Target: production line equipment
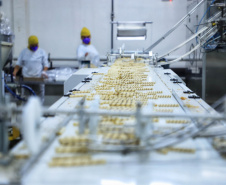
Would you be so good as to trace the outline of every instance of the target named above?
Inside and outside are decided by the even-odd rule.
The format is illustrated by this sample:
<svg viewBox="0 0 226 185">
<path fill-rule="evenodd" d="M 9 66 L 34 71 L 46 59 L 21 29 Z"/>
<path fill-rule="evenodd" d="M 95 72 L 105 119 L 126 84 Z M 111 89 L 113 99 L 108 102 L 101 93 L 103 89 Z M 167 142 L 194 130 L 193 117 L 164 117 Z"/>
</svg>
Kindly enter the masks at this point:
<svg viewBox="0 0 226 185">
<path fill-rule="evenodd" d="M 202 24 L 200 23 L 195 33 L 184 42 L 162 55 L 152 53 L 152 49 L 160 43 L 190 16 L 205 0 L 201 0 L 194 8 L 158 40 L 143 52 L 127 52 L 122 49 L 117 52 L 112 52 L 107 55 L 108 60 L 107 67 L 81 69 L 74 73 L 70 79 L 74 87 L 49 108 L 42 107 L 39 100 L 32 96 L 25 106 L 16 106 L 7 99 L 0 105 L 0 149 L 1 153 L 0 160 L 0 184 L 21 184 L 25 185 L 36 184 L 64 184 L 123 185 L 127 184 L 132 185 L 146 184 L 150 185 L 189 184 L 225 184 L 226 162 L 224 158 L 226 143 L 226 130 L 225 126 L 226 114 L 226 100 L 221 100 L 225 111 L 219 114 L 186 85 L 180 77 L 171 70 L 160 67 L 180 61 L 200 48 L 212 48 L 213 44 L 223 47 L 225 40 L 225 1 L 212 0 L 208 6 L 222 7 L 217 11 Z M 7 126 L 13 126 L 19 128 L 22 133 L 23 140 L 11 150 L 7 151 L 8 143 L 8 137 L 5 131 Z M 167 58 L 170 54 L 194 40 L 196 44 L 190 51 L 168 62 L 158 62 L 164 58 Z M 71 80 L 84 78 L 80 83 Z M 205 66 L 203 66 L 203 74 L 205 74 Z"/>
<path fill-rule="evenodd" d="M 108 54 L 108 58 L 115 55 L 119 55 L 123 57 L 130 57 L 133 53 L 134 58 L 141 57 L 145 57 L 150 60 L 152 64 L 164 65 L 168 65 L 173 64 L 177 62 L 184 61 L 188 60 L 190 55 L 197 51 L 198 55 L 218 49 L 225 51 L 226 41 L 225 37 L 226 33 L 226 15 L 225 10 L 226 4 L 225 0 L 201 0 L 196 3 L 196 5 L 171 28 L 164 34 L 147 48 L 142 51 L 136 51 L 131 53 L 130 51 L 124 51 L 124 47 L 119 48 L 119 51 L 116 52 L 112 51 Z M 173 34 L 175 30 L 181 26 L 186 21 L 191 18 L 192 14 L 194 14 L 202 5 L 206 6 L 204 13 L 199 21 L 198 25 L 188 25 L 192 28 L 190 28 L 186 25 L 190 33 L 188 38 L 177 46 L 163 54 L 153 53 L 153 49 L 168 38 L 168 36 Z M 120 29 L 117 30 L 117 36 L 123 33 L 123 37 L 126 37 L 125 33 L 128 33 L 128 38 L 132 38 L 136 39 L 136 36 L 133 37 L 129 34 L 133 34 L 137 33 L 142 34 L 144 28 L 139 25 L 147 23 L 145 22 L 127 22 L 128 25 L 133 24 L 127 29 L 126 25 L 124 30 L 120 27 L 120 23 L 125 25 L 127 23 L 116 22 L 112 22 L 112 24 L 117 24 Z M 192 44 L 190 50 L 178 57 L 171 56 L 174 52 L 181 48 L 186 46 L 188 44 Z M 203 61 L 202 71 L 203 75 L 203 78 L 205 78 L 205 66 L 206 61 L 201 58 L 197 56 L 193 60 L 199 60 Z M 168 62 L 159 62 L 164 60 Z M 192 29 L 193 26 L 196 29 Z M 146 22 L 149 23 L 153 22 Z M 130 32 L 127 31 L 130 30 Z"/>
<path fill-rule="evenodd" d="M 220 184 L 225 182 L 226 161 L 220 156 L 224 154 L 225 146 L 225 136 L 226 132 L 225 125 L 226 114 L 219 114 L 187 87 L 185 83 L 171 70 L 148 64 L 146 59 L 138 58 L 134 59 L 128 58 L 119 58 L 109 67 L 80 69 L 73 75 L 86 75 L 85 79 L 72 89 L 49 108 L 41 107 L 38 99 L 32 97 L 24 107 L 17 107 L 10 104 L 1 105 L 2 120 L 17 126 L 22 130 L 24 139 L 9 152 L 7 161 L 0 169 L 0 183 L 5 184 L 77 184 L 155 184 L 163 181 L 169 184 L 180 184 L 187 180 L 190 184 L 211 183 L 216 182 Z M 168 174 L 163 178 L 162 173 L 166 169 Z M 177 174 L 183 174 L 183 178 L 179 178 Z M 207 176 L 206 173 L 218 175 Z"/>
</svg>

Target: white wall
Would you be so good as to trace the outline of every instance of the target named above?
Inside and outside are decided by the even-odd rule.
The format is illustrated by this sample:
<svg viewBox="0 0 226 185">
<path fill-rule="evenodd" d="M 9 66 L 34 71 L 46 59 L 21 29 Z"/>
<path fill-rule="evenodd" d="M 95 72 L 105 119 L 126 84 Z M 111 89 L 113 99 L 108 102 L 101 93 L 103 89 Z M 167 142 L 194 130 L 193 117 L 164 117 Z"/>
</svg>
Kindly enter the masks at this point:
<svg viewBox="0 0 226 185">
<path fill-rule="evenodd" d="M 114 18 L 118 21 L 152 21 L 153 25 L 147 24 L 148 31 L 147 40 L 145 41 L 129 41 L 125 42 L 126 48 L 131 49 L 129 50 L 147 48 L 153 43 L 157 40 L 163 35 L 186 14 L 187 0 L 175 0 L 172 2 L 164 2 L 160 0 L 122 0 L 124 1 L 119 0 L 115 0 L 115 11 L 116 17 Z M 164 41 L 155 48 L 152 51 L 157 52 L 160 54 L 164 53 L 174 46 L 186 39 L 186 30 L 184 26 L 181 26 L 170 36 Z M 115 41 L 115 49 L 122 45 L 123 41 Z M 179 53 L 185 52 L 183 48 Z"/>
<path fill-rule="evenodd" d="M 52 57 L 60 57 L 71 58 L 76 57 L 76 48 L 81 43 L 80 36 L 80 31 L 83 26 L 89 27 L 92 37 L 92 44 L 94 44 L 102 57 L 110 50 L 111 43 L 111 27 L 110 23 L 111 7 L 111 0 L 3 0 L 3 7 L 1 8 L 10 19 L 15 33 L 14 57 L 17 57 L 22 49 L 27 46 L 27 38 L 31 35 L 37 35 L 40 42 L 40 46 L 48 52 L 50 52 Z M 146 41 L 117 41 L 114 37 L 114 49 L 118 49 L 124 42 L 127 50 L 145 49 L 149 46 L 166 32 L 187 13 L 187 0 L 173 0 L 173 2 L 164 2 L 160 0 L 115 0 L 115 4 L 114 8 L 115 12 L 115 21 L 153 21 L 152 25 L 148 24 L 148 35 Z M 186 29 L 183 24 L 173 35 L 168 38 L 153 50 L 161 54 L 162 54 L 186 39 Z M 184 48 L 175 54 L 181 54 L 185 52 L 185 48 Z M 114 29 L 114 35 L 116 35 L 116 29 Z"/>
</svg>

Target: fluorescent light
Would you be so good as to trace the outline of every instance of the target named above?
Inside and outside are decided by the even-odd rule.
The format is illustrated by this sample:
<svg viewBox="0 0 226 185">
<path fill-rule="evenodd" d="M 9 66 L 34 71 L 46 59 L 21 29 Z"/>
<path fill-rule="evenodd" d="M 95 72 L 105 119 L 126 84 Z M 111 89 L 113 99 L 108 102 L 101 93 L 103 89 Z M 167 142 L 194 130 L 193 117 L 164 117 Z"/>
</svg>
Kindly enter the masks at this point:
<svg viewBox="0 0 226 185">
<path fill-rule="evenodd" d="M 117 40 L 145 40 L 146 38 L 147 31 L 146 27 L 146 23 L 144 22 L 124 22 L 122 23 L 117 23 Z"/>
</svg>

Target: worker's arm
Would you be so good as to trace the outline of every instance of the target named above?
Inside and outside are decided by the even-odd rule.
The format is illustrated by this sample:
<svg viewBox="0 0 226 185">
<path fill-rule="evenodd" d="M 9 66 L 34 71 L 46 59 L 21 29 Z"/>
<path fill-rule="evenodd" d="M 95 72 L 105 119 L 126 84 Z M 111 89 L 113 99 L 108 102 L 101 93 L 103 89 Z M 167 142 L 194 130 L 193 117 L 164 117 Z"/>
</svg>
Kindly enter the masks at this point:
<svg viewBox="0 0 226 185">
<path fill-rule="evenodd" d="M 13 76 L 16 76 L 17 72 L 19 71 L 20 67 L 19 65 L 16 65 L 13 72 Z"/>
<path fill-rule="evenodd" d="M 15 77 L 18 72 L 20 69 L 20 68 L 24 66 L 24 62 L 22 62 L 24 59 L 24 53 L 26 52 L 25 48 L 20 54 L 17 61 L 13 72 L 13 76 Z"/>
<path fill-rule="evenodd" d="M 43 71 L 47 71 L 48 69 L 48 67 L 44 67 Z"/>
<path fill-rule="evenodd" d="M 44 67 L 41 75 L 42 78 L 48 78 L 48 74 L 46 72 L 48 69 L 48 67 Z"/>
<path fill-rule="evenodd" d="M 43 68 L 42 75 L 40 75 L 44 78 L 48 78 L 48 74 L 46 72 L 48 69 L 49 65 L 47 55 L 45 51 L 43 49 Z"/>
<path fill-rule="evenodd" d="M 77 50 L 77 58 L 80 62 L 81 61 L 86 59 L 84 58 L 88 56 L 88 52 L 87 51 L 85 47 L 84 49 L 84 47 L 80 45 Z"/>
</svg>

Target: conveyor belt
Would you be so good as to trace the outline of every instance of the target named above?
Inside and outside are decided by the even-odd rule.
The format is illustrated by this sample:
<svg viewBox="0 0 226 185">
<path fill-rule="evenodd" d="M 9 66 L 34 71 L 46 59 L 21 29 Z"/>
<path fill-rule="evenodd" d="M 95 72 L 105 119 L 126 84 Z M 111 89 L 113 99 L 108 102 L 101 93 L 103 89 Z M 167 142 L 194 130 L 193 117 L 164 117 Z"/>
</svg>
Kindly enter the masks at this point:
<svg viewBox="0 0 226 185">
<path fill-rule="evenodd" d="M 93 152 L 87 154 L 92 156 L 92 161 L 106 161 L 106 163 L 98 165 L 87 165 L 87 163 L 76 165 L 69 164 L 64 166 L 54 167 L 48 166 L 54 157 L 66 157 L 80 155 L 73 153 L 57 153 L 56 148 L 62 147 L 59 141 L 61 139 L 74 137 L 78 134 L 77 117 L 70 121 L 65 129 L 65 132 L 57 138 L 33 167 L 29 173 L 23 179 L 23 184 L 55 184 L 76 184 L 85 185 L 89 184 L 96 185 L 127 185 L 134 185 L 147 184 L 151 185 L 188 184 L 224 184 L 226 180 L 225 174 L 226 170 L 225 160 L 219 156 L 218 152 L 213 149 L 209 142 L 205 139 L 198 138 L 194 140 L 189 139 L 173 146 L 158 151 L 131 153 L 101 153 Z M 159 98 L 151 99 L 148 103 L 153 103 L 154 107 L 154 111 L 170 111 L 181 114 L 185 112 L 185 105 L 187 110 L 193 113 L 207 114 L 217 114 L 214 110 L 201 99 L 188 99 L 189 94 L 182 93 L 189 90 L 184 83 L 174 83 L 169 80 L 177 76 L 173 71 L 160 68 L 156 69 L 152 67 L 148 67 L 149 72 L 144 72 L 147 76 L 147 82 L 156 82 L 151 91 L 161 91 Z M 153 132 L 159 132 L 166 133 L 175 130 L 181 129 L 186 125 L 192 124 L 192 120 L 186 119 L 178 121 L 177 118 L 159 118 L 153 122 Z M 89 71 L 92 76 L 92 80 L 88 83 L 80 83 L 75 88 L 81 91 L 85 91 L 89 90 L 88 97 L 91 93 L 96 94 L 95 87 L 101 85 L 110 68 L 106 67 L 99 69 L 98 73 L 102 75 L 93 74 Z M 82 97 L 63 97 L 50 108 L 52 109 L 61 109 L 70 110 L 75 109 Z M 43 132 L 42 137 L 47 139 L 49 134 L 65 117 L 65 115 L 58 115 L 52 118 L 48 118 L 43 122 L 42 127 Z M 173 90 L 179 98 L 182 98 L 183 105 L 179 104 L 172 94 Z M 84 102 L 87 107 L 91 107 L 94 100 Z M 20 152 L 20 147 L 18 147 L 12 152 L 16 153 Z M 128 121 L 124 123 L 130 125 L 134 121 Z M 160 97 L 171 95 L 167 98 Z M 172 75 L 165 75 L 166 72 Z"/>
</svg>

